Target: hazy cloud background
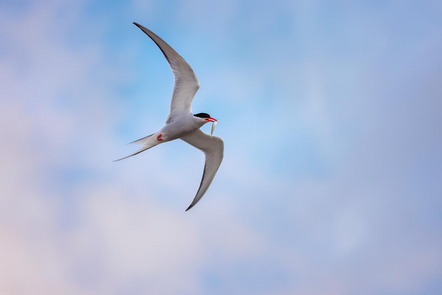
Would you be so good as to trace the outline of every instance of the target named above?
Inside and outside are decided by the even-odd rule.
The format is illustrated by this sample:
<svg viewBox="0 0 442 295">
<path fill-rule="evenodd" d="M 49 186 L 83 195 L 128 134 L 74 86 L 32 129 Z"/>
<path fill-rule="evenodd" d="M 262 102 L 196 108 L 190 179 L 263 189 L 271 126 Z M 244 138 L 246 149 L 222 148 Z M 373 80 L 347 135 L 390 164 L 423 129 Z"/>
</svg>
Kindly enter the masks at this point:
<svg viewBox="0 0 442 295">
<path fill-rule="evenodd" d="M 0 126 L 2 151 L 0 161 L 0 294 L 439 294 L 442 288 L 442 167 L 441 111 L 442 107 L 442 26 L 440 1 L 239 1 L 137 1 L 118 2 L 78 1 L 69 4 L 56 1 L 4 1 L 0 3 Z M 151 40 L 131 24 L 134 20 L 149 27 L 177 49 L 192 65 L 202 85 L 192 109 L 209 113 L 220 120 L 215 133 L 225 139 L 225 159 L 209 192 L 193 210 L 184 212 L 198 187 L 204 161 L 203 154 L 182 142 L 172 142 L 123 162 L 111 163 L 134 150 L 124 144 L 159 129 L 166 117 L 173 80 L 166 61 Z"/>
</svg>

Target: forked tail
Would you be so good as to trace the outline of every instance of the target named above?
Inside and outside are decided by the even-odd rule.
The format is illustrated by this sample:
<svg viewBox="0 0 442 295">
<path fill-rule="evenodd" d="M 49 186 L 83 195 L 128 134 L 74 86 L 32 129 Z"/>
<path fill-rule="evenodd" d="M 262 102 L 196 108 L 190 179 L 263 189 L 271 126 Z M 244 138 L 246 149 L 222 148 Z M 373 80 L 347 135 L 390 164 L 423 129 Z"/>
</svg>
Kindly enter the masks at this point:
<svg viewBox="0 0 442 295">
<path fill-rule="evenodd" d="M 114 162 L 118 161 L 131 157 L 140 153 L 157 145 L 161 142 L 156 139 L 156 133 L 155 133 L 142 138 L 135 141 L 128 143 L 131 144 L 141 144 L 143 145 L 141 149 L 140 149 L 134 153 L 119 159 L 115 160 L 114 161 Z"/>
</svg>

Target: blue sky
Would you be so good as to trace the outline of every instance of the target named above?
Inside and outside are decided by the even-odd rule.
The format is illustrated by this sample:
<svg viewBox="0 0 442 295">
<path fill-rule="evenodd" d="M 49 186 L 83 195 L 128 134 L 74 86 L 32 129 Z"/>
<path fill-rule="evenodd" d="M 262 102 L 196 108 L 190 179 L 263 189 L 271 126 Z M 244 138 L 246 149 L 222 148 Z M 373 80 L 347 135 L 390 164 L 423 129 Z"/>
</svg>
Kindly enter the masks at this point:
<svg viewBox="0 0 442 295">
<path fill-rule="evenodd" d="M 0 106 L 2 148 L 0 178 L 0 294 L 410 294 L 438 294 L 442 288 L 441 131 L 442 26 L 440 1 L 181 1 L 134 1 L 77 1 L 69 4 L 56 1 L 29 1 L 1 2 L 0 7 Z M 201 202 L 189 212 L 184 212 L 198 188 L 204 161 L 202 153 L 180 141 L 167 143 L 118 164 L 111 161 L 135 150 L 125 144 L 158 130 L 167 117 L 173 80 L 168 64 L 155 44 L 131 23 L 139 22 L 165 39 L 193 66 L 201 84 L 193 105 L 194 112 L 206 112 L 221 120 L 214 133 L 225 140 L 225 158 L 215 180 Z"/>
</svg>

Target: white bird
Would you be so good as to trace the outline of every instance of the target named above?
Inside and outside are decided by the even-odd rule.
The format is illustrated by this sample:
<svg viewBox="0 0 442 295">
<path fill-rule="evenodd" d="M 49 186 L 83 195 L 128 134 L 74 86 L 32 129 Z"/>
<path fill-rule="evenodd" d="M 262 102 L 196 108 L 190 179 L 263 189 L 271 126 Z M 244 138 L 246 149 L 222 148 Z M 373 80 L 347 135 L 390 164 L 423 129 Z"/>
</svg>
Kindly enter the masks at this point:
<svg viewBox="0 0 442 295">
<path fill-rule="evenodd" d="M 202 179 L 198 190 L 192 202 L 186 211 L 193 207 L 203 196 L 212 182 L 219 167 L 223 159 L 224 145 L 223 141 L 220 137 L 212 136 L 214 129 L 218 121 L 206 113 L 202 113 L 192 114 L 191 107 L 193 98 L 199 88 L 199 82 L 193 70 L 190 66 L 174 49 L 158 36 L 150 30 L 135 22 L 133 23 L 152 39 L 161 50 L 171 67 L 175 80 L 170 109 L 170 113 L 166 121 L 166 125 L 157 132 L 130 143 L 142 144 L 142 148 L 128 156 L 115 161 L 122 160 L 140 153 L 159 144 L 176 139 L 180 139 L 199 149 L 205 153 L 205 164 Z M 210 136 L 199 129 L 208 122 L 213 122 Z"/>
</svg>

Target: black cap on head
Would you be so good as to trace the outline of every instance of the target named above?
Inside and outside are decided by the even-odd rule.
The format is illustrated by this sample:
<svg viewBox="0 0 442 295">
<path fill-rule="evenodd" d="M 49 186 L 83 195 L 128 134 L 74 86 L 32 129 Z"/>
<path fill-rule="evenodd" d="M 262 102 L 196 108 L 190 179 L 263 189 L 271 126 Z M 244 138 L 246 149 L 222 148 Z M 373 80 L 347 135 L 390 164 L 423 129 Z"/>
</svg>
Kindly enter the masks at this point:
<svg viewBox="0 0 442 295">
<path fill-rule="evenodd" d="M 199 114 L 194 114 L 194 116 L 201 118 L 210 118 L 211 116 L 209 114 L 205 113 L 197 113 Z"/>
</svg>

